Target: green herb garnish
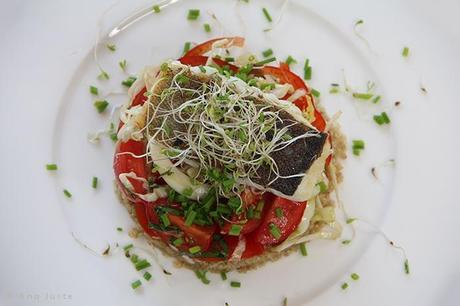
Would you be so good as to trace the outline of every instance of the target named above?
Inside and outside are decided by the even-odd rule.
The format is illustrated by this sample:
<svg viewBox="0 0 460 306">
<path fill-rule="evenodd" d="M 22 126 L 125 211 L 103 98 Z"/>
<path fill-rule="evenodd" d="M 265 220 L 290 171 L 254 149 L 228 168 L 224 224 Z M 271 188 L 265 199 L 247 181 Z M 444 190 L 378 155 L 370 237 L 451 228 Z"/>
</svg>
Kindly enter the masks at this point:
<svg viewBox="0 0 460 306">
<path fill-rule="evenodd" d="M 98 179 L 97 177 L 93 177 L 92 180 L 92 188 L 95 189 L 97 188 L 98 184 Z"/>
<path fill-rule="evenodd" d="M 391 122 L 390 119 L 386 113 L 387 112 L 383 112 L 379 115 L 374 115 L 373 118 L 375 122 L 379 125 L 388 124 Z"/>
<path fill-rule="evenodd" d="M 100 73 L 97 77 L 98 79 L 103 80 L 109 80 L 110 77 L 108 73 L 105 71 L 101 69 L 100 72 Z"/>
<path fill-rule="evenodd" d="M 305 60 L 304 69 L 304 79 L 307 80 L 311 80 L 312 74 L 312 68 L 309 63 L 309 59 L 307 59 Z"/>
<path fill-rule="evenodd" d="M 201 251 L 201 247 L 199 246 L 194 246 L 192 247 L 191 247 L 188 249 L 189 253 L 194 254 L 199 253 Z"/>
<path fill-rule="evenodd" d="M 113 52 L 116 51 L 116 45 L 112 44 L 107 44 L 106 46 L 109 50 Z"/>
<path fill-rule="evenodd" d="M 221 270 L 220 275 L 223 281 L 227 280 L 227 276 L 226 272 L 222 271 Z"/>
<path fill-rule="evenodd" d="M 265 8 L 262 9 L 264 15 L 268 22 L 272 22 L 272 18 L 269 13 L 267 9 Z"/>
<path fill-rule="evenodd" d="M 89 90 L 91 94 L 96 95 L 98 95 L 98 88 L 94 86 L 90 85 L 92 86 L 89 86 Z"/>
<path fill-rule="evenodd" d="M 360 277 L 359 276 L 357 273 L 353 273 L 350 275 L 351 279 L 357 281 L 355 280 L 359 280 Z"/>
<path fill-rule="evenodd" d="M 317 183 L 316 186 L 318 186 L 320 190 L 320 193 L 323 193 L 327 191 L 327 185 L 323 182 L 325 181 L 321 181 Z"/>
<path fill-rule="evenodd" d="M 341 286 L 342 290 L 343 290 L 347 289 L 349 285 L 347 285 L 349 284 L 345 282 L 345 284 L 344 282 Z"/>
<path fill-rule="evenodd" d="M 134 82 L 135 82 L 137 78 L 133 76 L 129 76 L 126 80 L 122 81 L 121 84 L 126 87 L 130 88 Z"/>
<path fill-rule="evenodd" d="M 300 249 L 302 256 L 308 256 L 307 248 L 306 247 L 306 243 L 301 243 L 300 245 Z"/>
<path fill-rule="evenodd" d="M 273 55 L 273 50 L 271 48 L 264 50 L 262 53 L 263 57 L 269 57 Z"/>
<path fill-rule="evenodd" d="M 64 189 L 63 192 L 66 197 L 71 198 L 72 196 L 72 194 L 66 189 Z"/>
<path fill-rule="evenodd" d="M 191 42 L 185 42 L 183 50 L 183 54 L 187 53 L 190 49 L 191 47 Z"/>
<path fill-rule="evenodd" d="M 262 66 L 266 64 L 270 63 L 277 60 L 276 59 L 275 57 L 271 57 L 255 63 L 254 66 Z"/>
<path fill-rule="evenodd" d="M 234 236 L 239 236 L 242 229 L 242 225 L 234 224 L 232 224 L 228 234 Z"/>
<path fill-rule="evenodd" d="M 312 95 L 316 97 L 317 98 L 321 97 L 320 96 L 320 92 L 317 90 L 313 88 L 311 90 Z"/>
<path fill-rule="evenodd" d="M 138 271 L 142 270 L 151 266 L 151 264 L 145 259 L 144 259 L 137 261 L 135 264 L 135 269 Z"/>
<path fill-rule="evenodd" d="M 281 236 L 281 232 L 279 228 L 273 223 L 270 223 L 269 225 L 269 229 L 271 234 L 275 239 L 279 239 Z"/>
<path fill-rule="evenodd" d="M 54 171 L 58 170 L 58 168 L 57 164 L 47 164 L 46 166 L 46 170 L 50 171 Z"/>
<path fill-rule="evenodd" d="M 161 9 L 159 5 L 154 5 L 152 8 L 155 13 L 160 13 L 161 11 Z"/>
<path fill-rule="evenodd" d="M 123 247 L 124 251 L 127 251 L 131 249 L 132 247 L 133 249 L 133 244 L 129 244 Z"/>
<path fill-rule="evenodd" d="M 106 109 L 109 104 L 106 100 L 99 100 L 94 102 L 94 107 L 97 109 L 98 113 L 103 113 Z"/>
<path fill-rule="evenodd" d="M 148 281 L 152 278 L 152 276 L 147 270 L 143 275 L 144 279 Z"/>
<path fill-rule="evenodd" d="M 131 283 L 131 285 L 132 289 L 136 289 L 142 285 L 141 281 L 139 280 L 137 280 Z"/>
<path fill-rule="evenodd" d="M 286 60 L 287 61 L 285 61 L 288 66 L 292 65 L 290 64 L 295 64 L 298 62 L 290 55 L 289 55 Z"/>
<path fill-rule="evenodd" d="M 283 217 L 284 213 L 283 215 L 283 210 L 279 207 L 278 206 L 275 210 L 275 214 L 277 218 L 279 218 Z"/>
<path fill-rule="evenodd" d="M 237 288 L 241 287 L 241 283 L 237 281 L 231 281 L 230 284 L 231 287 Z"/>
<path fill-rule="evenodd" d="M 409 48 L 405 46 L 402 51 L 402 56 L 404 57 L 408 57 L 409 55 Z"/>
<path fill-rule="evenodd" d="M 210 33 L 211 31 L 211 26 L 210 25 L 206 23 L 206 24 L 203 25 L 205 32 Z"/>
<path fill-rule="evenodd" d="M 190 9 L 188 12 L 187 19 L 190 20 L 197 20 L 200 14 L 200 10 L 198 9 Z"/>
<path fill-rule="evenodd" d="M 125 72 L 127 67 L 127 61 L 125 60 L 123 60 L 118 63 L 119 65 L 119 66 L 123 72 Z"/>
</svg>

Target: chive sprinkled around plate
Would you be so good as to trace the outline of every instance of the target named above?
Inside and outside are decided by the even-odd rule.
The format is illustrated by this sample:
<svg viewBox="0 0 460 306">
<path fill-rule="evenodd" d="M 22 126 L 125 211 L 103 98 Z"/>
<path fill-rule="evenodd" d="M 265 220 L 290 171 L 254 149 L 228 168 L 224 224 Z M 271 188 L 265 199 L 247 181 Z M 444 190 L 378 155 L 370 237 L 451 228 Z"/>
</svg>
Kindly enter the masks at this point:
<svg viewBox="0 0 460 306">
<path fill-rule="evenodd" d="M 205 32 L 210 33 L 211 32 L 211 28 L 210 24 L 207 23 L 203 25 Z"/>
<path fill-rule="evenodd" d="M 110 51 L 115 52 L 116 50 L 116 45 L 114 44 L 107 44 L 106 46 Z"/>
<path fill-rule="evenodd" d="M 222 271 L 220 273 L 221 278 L 223 281 L 227 280 L 227 276 L 226 272 Z"/>
<path fill-rule="evenodd" d="M 234 62 L 235 60 L 235 58 L 233 57 L 226 57 L 223 59 L 227 62 Z"/>
<path fill-rule="evenodd" d="M 135 82 L 137 78 L 133 76 L 129 76 L 126 80 L 122 81 L 121 84 L 126 87 L 130 88 L 134 82 Z"/>
<path fill-rule="evenodd" d="M 279 228 L 273 223 L 270 223 L 269 225 L 269 229 L 271 234 L 275 239 L 279 239 L 281 237 L 281 233 Z"/>
<path fill-rule="evenodd" d="M 298 62 L 290 55 L 289 55 L 286 60 L 286 62 L 285 60 L 286 64 L 290 66 L 290 65 L 295 64 Z"/>
<path fill-rule="evenodd" d="M 264 15 L 268 22 L 272 22 L 272 18 L 267 9 L 264 7 L 262 10 Z"/>
<path fill-rule="evenodd" d="M 355 23 L 355 27 L 364 23 L 365 22 L 361 19 L 357 20 Z"/>
<path fill-rule="evenodd" d="M 201 251 L 201 247 L 199 246 L 192 246 L 194 247 L 190 247 L 188 250 L 191 254 L 195 254 L 200 252 Z"/>
<path fill-rule="evenodd" d="M 344 282 L 341 286 L 342 290 L 346 290 L 348 287 L 349 286 L 348 283 Z"/>
<path fill-rule="evenodd" d="M 191 42 L 186 42 L 184 43 L 183 54 L 187 53 L 190 49 L 191 47 Z"/>
<path fill-rule="evenodd" d="M 164 226 L 167 227 L 171 224 L 167 214 L 165 213 L 166 214 L 162 214 L 160 217 L 161 220 Z"/>
<path fill-rule="evenodd" d="M 139 280 L 137 280 L 131 283 L 131 285 L 132 289 L 136 289 L 142 285 L 142 282 Z"/>
<path fill-rule="evenodd" d="M 354 155 L 359 156 L 362 149 L 363 150 L 365 148 L 365 144 L 363 140 L 353 140 L 352 143 L 352 150 Z"/>
<path fill-rule="evenodd" d="M 273 50 L 271 48 L 264 50 L 262 53 L 263 57 L 267 58 L 268 57 L 272 56 L 273 54 Z"/>
<path fill-rule="evenodd" d="M 198 9 L 190 9 L 188 12 L 187 19 L 190 20 L 197 20 L 200 14 L 200 10 Z"/>
<path fill-rule="evenodd" d="M 106 100 L 99 100 L 94 102 L 94 106 L 98 112 L 99 113 L 103 113 L 106 109 L 109 104 Z"/>
<path fill-rule="evenodd" d="M 317 183 L 316 186 L 318 186 L 320 190 L 320 193 L 323 193 L 327 191 L 327 185 L 323 182 L 325 181 L 321 181 Z"/>
<path fill-rule="evenodd" d="M 381 100 L 381 96 L 379 95 L 377 96 L 375 96 L 372 100 L 372 101 L 375 105 L 377 103 Z"/>
<path fill-rule="evenodd" d="M 196 276 L 197 276 L 197 278 L 201 280 L 203 284 L 207 284 L 206 285 L 210 283 L 210 281 L 206 276 L 207 271 L 203 270 L 196 270 L 194 271 Z"/>
<path fill-rule="evenodd" d="M 347 224 L 350 224 L 357 220 L 356 218 L 348 218 L 346 221 Z"/>
<path fill-rule="evenodd" d="M 344 240 L 343 239 L 342 244 L 347 245 L 351 243 L 351 240 Z"/>
<path fill-rule="evenodd" d="M 284 213 L 283 215 L 283 210 L 279 207 L 278 206 L 275 210 L 275 215 L 279 218 L 283 217 Z"/>
<path fill-rule="evenodd" d="M 134 264 L 138 262 L 139 258 L 140 257 L 136 254 L 132 254 L 130 258 L 130 261 Z"/>
<path fill-rule="evenodd" d="M 317 98 L 321 97 L 320 96 L 320 92 L 317 90 L 313 88 L 311 90 L 312 95 Z"/>
<path fill-rule="evenodd" d="M 404 57 L 408 57 L 409 55 L 409 48 L 406 46 L 405 46 L 402 51 L 402 56 Z"/>
<path fill-rule="evenodd" d="M 373 118 L 375 122 L 379 125 L 388 124 L 391 122 L 390 119 L 386 113 L 387 112 L 383 112 L 379 115 L 374 115 Z"/>
<path fill-rule="evenodd" d="M 98 185 L 98 179 L 97 177 L 93 177 L 92 180 L 92 184 L 91 184 L 93 189 L 96 189 Z"/>
<path fill-rule="evenodd" d="M 262 66 L 266 64 L 270 63 L 274 61 L 276 61 L 276 57 L 272 57 L 265 59 L 261 61 L 255 63 L 254 65 L 257 66 Z"/>
<path fill-rule="evenodd" d="M 340 88 L 339 84 L 333 83 L 332 82 L 331 87 L 329 91 L 329 93 L 334 94 L 338 93 L 340 92 Z"/>
<path fill-rule="evenodd" d="M 92 86 L 89 86 L 89 90 L 91 94 L 96 95 L 98 95 L 98 88 L 94 86 L 90 85 Z"/>
<path fill-rule="evenodd" d="M 105 71 L 101 69 L 100 72 L 100 74 L 96 77 L 100 80 L 109 80 L 110 78 L 109 74 Z"/>
<path fill-rule="evenodd" d="M 151 266 L 151 264 L 145 259 L 141 259 L 143 260 L 140 260 L 135 263 L 135 267 L 137 271 L 138 271 L 142 270 Z"/>
<path fill-rule="evenodd" d="M 193 223 L 197 215 L 197 212 L 193 210 L 191 210 L 186 214 L 185 225 L 186 226 L 191 226 Z"/>
<path fill-rule="evenodd" d="M 284 297 L 283 302 L 283 306 L 287 306 L 288 304 L 288 298 L 286 297 Z"/>
<path fill-rule="evenodd" d="M 351 279 L 356 281 L 359 280 L 360 276 L 356 273 L 353 273 L 350 275 Z"/>
<path fill-rule="evenodd" d="M 121 227 L 117 227 L 117 231 L 120 232 L 124 231 L 123 230 Z"/>
<path fill-rule="evenodd" d="M 234 236 L 239 236 L 242 229 L 242 225 L 234 224 L 232 224 L 228 234 Z"/>
<path fill-rule="evenodd" d="M 406 258 L 404 262 L 404 268 L 405 274 L 410 274 L 410 269 L 408 259 Z"/>
<path fill-rule="evenodd" d="M 151 272 L 150 274 L 147 270 L 143 275 L 144 279 L 148 281 L 152 278 Z"/>
<path fill-rule="evenodd" d="M 118 63 L 120 68 L 121 68 L 122 71 L 125 72 L 127 67 L 127 62 L 125 59 L 123 60 Z"/>
<path fill-rule="evenodd" d="M 72 196 L 72 194 L 66 189 L 64 189 L 63 192 L 66 197 L 71 198 Z"/>
<path fill-rule="evenodd" d="M 50 171 L 54 171 L 58 170 L 58 168 L 57 164 L 46 164 L 46 170 Z"/>
<path fill-rule="evenodd" d="M 159 5 L 154 5 L 152 8 L 152 9 L 154 12 L 155 13 L 160 13 L 161 11 L 161 9 Z"/>
<path fill-rule="evenodd" d="M 123 247 L 124 251 L 127 251 L 131 249 L 132 247 L 133 249 L 133 244 L 132 243 L 127 245 L 126 245 Z"/>
<path fill-rule="evenodd" d="M 309 59 L 308 58 L 305 60 L 304 69 L 304 79 L 307 80 L 311 80 L 312 74 L 312 68 L 309 63 Z"/>
<path fill-rule="evenodd" d="M 230 284 L 230 286 L 235 288 L 239 288 L 241 287 L 241 283 L 237 281 L 231 281 Z"/>
<path fill-rule="evenodd" d="M 173 245 L 177 247 L 183 244 L 184 242 L 184 240 L 182 238 L 178 238 L 173 241 Z"/>
<path fill-rule="evenodd" d="M 304 256 L 308 256 L 307 248 L 306 247 L 306 243 L 304 242 L 305 243 L 301 243 L 299 247 L 300 247 L 300 251 L 303 257 Z"/>
<path fill-rule="evenodd" d="M 371 99 L 374 95 L 371 93 L 356 93 L 356 92 L 352 94 L 353 97 L 357 99 L 366 100 L 367 100 Z"/>
</svg>

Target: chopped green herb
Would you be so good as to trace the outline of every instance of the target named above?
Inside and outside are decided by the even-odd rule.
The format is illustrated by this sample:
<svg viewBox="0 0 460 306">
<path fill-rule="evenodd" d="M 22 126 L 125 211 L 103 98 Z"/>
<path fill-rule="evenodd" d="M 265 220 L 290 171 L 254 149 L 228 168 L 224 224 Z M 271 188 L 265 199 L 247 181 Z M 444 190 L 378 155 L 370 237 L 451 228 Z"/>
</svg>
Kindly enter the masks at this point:
<svg viewBox="0 0 460 306">
<path fill-rule="evenodd" d="M 268 22 L 272 22 L 272 18 L 269 13 L 267 9 L 265 8 L 262 9 L 264 15 Z"/>
<path fill-rule="evenodd" d="M 255 63 L 254 65 L 257 66 L 262 66 L 266 64 L 270 63 L 277 60 L 276 59 L 275 57 L 271 57 Z"/>
<path fill-rule="evenodd" d="M 223 281 L 224 279 L 224 281 L 227 280 L 227 276 L 226 272 L 222 271 L 221 270 L 220 275 Z"/>
<path fill-rule="evenodd" d="M 171 224 L 167 214 L 162 214 L 160 217 L 161 220 L 164 226 L 167 227 Z"/>
<path fill-rule="evenodd" d="M 192 254 L 195 254 L 200 252 L 201 251 L 201 247 L 199 246 L 192 246 L 194 247 L 190 247 L 188 251 Z"/>
<path fill-rule="evenodd" d="M 321 181 L 317 183 L 316 186 L 318 186 L 320 190 L 320 193 L 322 193 L 326 192 L 328 187 L 327 186 L 324 182 L 325 181 Z"/>
<path fill-rule="evenodd" d="M 279 239 L 281 237 L 281 233 L 279 228 L 273 223 L 270 223 L 269 225 L 269 229 L 271 234 L 275 239 Z"/>
<path fill-rule="evenodd" d="M 138 271 L 142 270 L 151 266 L 151 264 L 145 259 L 144 259 L 137 261 L 135 264 L 135 269 Z"/>
<path fill-rule="evenodd" d="M 196 211 L 190 210 L 186 216 L 185 223 L 186 226 L 190 226 L 192 225 L 194 220 L 195 220 L 197 213 Z"/>
<path fill-rule="evenodd" d="M 302 256 L 308 256 L 307 248 L 306 247 L 306 243 L 301 243 L 300 245 L 300 249 Z"/>
<path fill-rule="evenodd" d="M 279 218 L 283 217 L 284 213 L 283 215 L 283 210 L 279 207 L 278 206 L 275 210 L 275 215 Z"/>
<path fill-rule="evenodd" d="M 200 64 L 199 68 L 202 73 L 206 73 L 206 69 L 202 66 Z"/>
<path fill-rule="evenodd" d="M 376 104 L 377 103 L 381 100 L 381 96 L 379 95 L 377 96 L 375 96 L 372 101 L 372 102 Z"/>
<path fill-rule="evenodd" d="M 205 284 L 209 284 L 210 282 L 209 278 L 208 280 L 206 276 L 207 271 L 203 270 L 196 270 L 194 271 L 198 279 L 199 279 Z"/>
<path fill-rule="evenodd" d="M 285 60 L 286 64 L 290 66 L 291 64 L 295 64 L 298 62 L 290 55 L 289 55 L 286 60 L 286 62 Z"/>
<path fill-rule="evenodd" d="M 347 224 L 350 224 L 357 220 L 356 218 L 348 218 L 346 221 Z"/>
<path fill-rule="evenodd" d="M 358 20 L 355 22 L 355 26 L 365 23 L 364 22 L 361 18 L 360 20 Z"/>
<path fill-rule="evenodd" d="M 367 100 L 371 99 L 374 95 L 371 93 L 353 93 L 352 96 L 357 99 L 366 100 Z"/>
<path fill-rule="evenodd" d="M 98 179 L 97 177 L 93 177 L 92 180 L 92 188 L 96 189 L 98 185 Z"/>
<path fill-rule="evenodd" d="M 242 225 L 232 224 L 228 234 L 234 236 L 239 236 L 242 229 Z"/>
<path fill-rule="evenodd" d="M 235 58 L 233 57 L 225 57 L 225 61 L 228 62 L 234 62 L 235 60 Z"/>
<path fill-rule="evenodd" d="M 408 47 L 404 47 L 402 51 L 402 56 L 404 57 L 408 57 L 409 55 L 409 49 Z"/>
<path fill-rule="evenodd" d="M 117 231 L 122 232 L 124 230 L 120 227 L 117 227 Z"/>
<path fill-rule="evenodd" d="M 351 240 L 344 240 L 343 239 L 342 244 L 346 245 L 351 243 Z"/>
<path fill-rule="evenodd" d="M 352 147 L 358 149 L 363 149 L 365 148 L 365 144 L 363 140 L 353 140 L 352 143 Z"/>
<path fill-rule="evenodd" d="M 186 188 L 182 191 L 182 193 L 183 195 L 189 198 L 190 197 L 191 197 L 193 193 L 193 189 L 190 187 Z"/>
<path fill-rule="evenodd" d="M 58 170 L 58 168 L 57 164 L 47 164 L 46 166 L 46 170 L 50 171 L 54 171 Z"/>
<path fill-rule="evenodd" d="M 131 285 L 132 289 L 136 289 L 142 285 L 141 281 L 139 280 L 137 280 L 131 283 Z"/>
<path fill-rule="evenodd" d="M 71 198 L 72 196 L 72 194 L 66 189 L 64 189 L 63 192 L 66 197 Z"/>
<path fill-rule="evenodd" d="M 266 89 L 270 90 L 274 89 L 276 85 L 273 83 L 265 83 L 261 85 L 260 84 L 260 88 L 263 92 Z"/>
<path fill-rule="evenodd" d="M 203 25 L 205 32 L 210 33 L 211 31 L 211 26 L 210 25 L 206 23 L 206 24 Z"/>
<path fill-rule="evenodd" d="M 198 9 L 190 9 L 188 12 L 187 19 L 190 20 L 197 20 L 200 14 L 200 10 Z"/>
<path fill-rule="evenodd" d="M 230 284 L 231 287 L 237 288 L 241 287 L 241 283 L 237 281 L 231 281 Z"/>
<path fill-rule="evenodd" d="M 125 60 L 123 60 L 119 62 L 119 67 L 120 65 L 121 70 L 125 72 L 127 67 L 127 61 Z"/>
<path fill-rule="evenodd" d="M 313 88 L 311 90 L 312 95 L 316 97 L 317 98 L 321 97 L 320 96 L 320 92 L 317 90 Z"/>
<path fill-rule="evenodd" d="M 273 55 L 273 50 L 271 48 L 264 50 L 262 53 L 263 57 L 269 57 Z"/>
<path fill-rule="evenodd" d="M 130 88 L 134 82 L 135 82 L 137 78 L 133 76 L 129 76 L 127 79 L 121 82 L 122 85 L 127 87 Z"/>
<path fill-rule="evenodd" d="M 106 46 L 109 50 L 113 52 L 116 51 L 116 46 L 113 44 L 107 44 Z"/>
<path fill-rule="evenodd" d="M 283 302 L 283 306 L 287 306 L 288 305 L 288 301 L 287 297 L 284 297 Z"/>
<path fill-rule="evenodd" d="M 130 260 L 133 264 L 137 263 L 139 259 L 138 255 L 134 254 L 130 255 Z M 127 251 L 124 253 L 129 255 L 129 251 Z"/>
<path fill-rule="evenodd" d="M 347 284 L 346 282 L 341 285 L 342 290 L 344 290 L 348 288 L 348 282 Z"/>
<path fill-rule="evenodd" d="M 182 238 L 178 238 L 173 241 L 173 245 L 177 247 L 183 244 L 184 240 Z"/>
<path fill-rule="evenodd" d="M 329 93 L 334 94 L 338 93 L 340 92 L 340 88 L 337 86 L 332 86 L 329 91 Z"/>
<path fill-rule="evenodd" d="M 305 60 L 304 69 L 304 79 L 307 80 L 311 80 L 312 74 L 312 69 L 310 65 L 309 64 L 309 59 L 307 59 Z"/>
<path fill-rule="evenodd" d="M 129 244 L 123 247 L 124 251 L 127 251 L 131 249 L 132 247 L 133 249 L 133 244 Z"/>
<path fill-rule="evenodd" d="M 148 281 L 152 278 L 152 276 L 147 270 L 143 275 L 144 279 Z"/>
<path fill-rule="evenodd" d="M 89 90 L 91 94 L 96 95 L 98 95 L 98 88 L 94 86 L 90 85 L 92 86 L 89 86 Z"/>
<path fill-rule="evenodd" d="M 406 274 L 410 274 L 410 269 L 408 259 L 406 258 L 404 262 L 404 270 Z"/>
<path fill-rule="evenodd" d="M 103 113 L 106 109 L 109 104 L 106 100 L 99 100 L 94 102 L 94 107 L 97 109 L 98 113 Z"/>
<path fill-rule="evenodd" d="M 153 8 L 152 8 L 155 13 L 160 13 L 161 11 L 161 7 L 160 9 L 159 5 L 154 5 Z"/>
<path fill-rule="evenodd" d="M 110 78 L 108 73 L 106 71 L 102 70 L 100 70 L 100 73 L 97 78 L 101 80 L 109 80 L 109 78 Z"/>
<path fill-rule="evenodd" d="M 184 54 L 186 53 L 190 50 L 191 46 L 191 42 L 187 42 L 184 44 L 183 53 Z"/>
<path fill-rule="evenodd" d="M 359 280 L 360 277 L 359 276 L 357 273 L 353 273 L 350 275 L 351 279 L 357 281 L 355 280 Z"/>
<path fill-rule="evenodd" d="M 383 112 L 379 115 L 374 115 L 373 118 L 375 122 L 379 125 L 388 124 L 391 122 L 390 119 L 386 113 L 387 112 Z"/>
</svg>

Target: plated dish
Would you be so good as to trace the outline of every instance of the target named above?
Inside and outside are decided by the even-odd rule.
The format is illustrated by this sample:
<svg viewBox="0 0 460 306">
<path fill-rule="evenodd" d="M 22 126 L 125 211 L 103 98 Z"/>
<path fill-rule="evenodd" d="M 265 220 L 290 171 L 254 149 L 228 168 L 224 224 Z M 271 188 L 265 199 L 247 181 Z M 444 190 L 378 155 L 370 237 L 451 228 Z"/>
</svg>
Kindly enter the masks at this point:
<svg viewBox="0 0 460 306">
<path fill-rule="evenodd" d="M 306 242 L 316 239 L 335 239 L 341 235 L 341 226 L 335 215 L 337 201 L 333 201 L 335 187 L 342 181 L 341 162 L 345 157 L 345 141 L 338 124 L 327 116 L 302 78 L 291 71 L 288 63 L 273 64 L 274 58 L 258 60 L 252 55 L 242 52 L 244 37 L 222 37 L 207 41 L 192 48 L 177 60 L 168 60 L 143 70 L 129 89 L 129 99 L 121 110 L 114 160 L 116 188 L 121 200 L 152 246 L 175 258 L 178 264 L 194 269 L 205 269 L 211 271 L 249 270 L 296 250 L 304 251 Z"/>
</svg>

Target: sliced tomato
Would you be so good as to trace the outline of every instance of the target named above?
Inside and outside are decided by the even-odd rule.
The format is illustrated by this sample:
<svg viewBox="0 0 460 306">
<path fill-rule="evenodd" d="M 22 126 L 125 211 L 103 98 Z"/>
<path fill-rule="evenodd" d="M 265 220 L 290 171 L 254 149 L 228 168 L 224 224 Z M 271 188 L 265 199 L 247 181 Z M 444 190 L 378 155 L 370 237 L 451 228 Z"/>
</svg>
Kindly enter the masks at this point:
<svg viewBox="0 0 460 306">
<path fill-rule="evenodd" d="M 263 245 L 258 242 L 255 238 L 255 233 L 257 232 L 253 232 L 250 234 L 245 236 L 246 242 L 246 246 L 245 250 L 242 255 L 242 259 L 245 259 L 253 257 L 259 255 L 263 253 L 265 249 Z"/>
<path fill-rule="evenodd" d="M 147 91 L 146 87 L 143 87 L 136 95 L 133 100 L 131 104 L 131 108 L 132 106 L 143 105 L 147 100 L 147 96 L 146 98 L 145 94 Z"/>
<path fill-rule="evenodd" d="M 266 203 L 266 211 L 264 211 L 263 220 L 261 224 L 254 233 L 254 240 L 265 247 L 279 244 L 287 238 L 297 227 L 300 222 L 306 206 L 306 202 L 297 202 L 276 196 L 271 202 Z M 281 210 L 283 216 L 277 216 L 276 210 Z M 272 232 L 279 231 L 279 237 Z M 272 223 L 276 230 L 272 230 Z"/>
<path fill-rule="evenodd" d="M 180 62 L 185 65 L 196 66 L 202 66 L 206 65 L 208 58 L 209 57 L 198 55 L 194 56 L 186 56 L 179 59 Z M 228 66 L 230 70 L 231 70 L 235 73 L 238 72 L 239 68 L 238 67 L 218 58 L 213 58 L 214 63 L 221 67 Z"/>
<path fill-rule="evenodd" d="M 185 226 L 185 221 L 183 217 L 169 214 L 168 216 L 171 223 L 176 226 L 184 232 L 186 236 L 194 241 L 196 245 L 200 246 L 201 250 L 204 251 L 208 249 L 211 244 L 212 240 L 212 236 L 216 230 L 216 226 L 201 226 L 193 224 L 189 226 Z"/>
<path fill-rule="evenodd" d="M 244 44 L 245 39 L 242 37 L 234 36 L 236 37 L 222 37 L 210 40 L 207 41 L 196 46 L 187 52 L 185 55 L 186 56 L 202 55 L 212 50 L 212 46 L 215 42 L 221 40 L 226 39 L 230 40 L 227 43 L 222 46 L 223 47 L 227 48 L 231 46 L 235 46 L 242 47 Z"/>
<path fill-rule="evenodd" d="M 119 174 L 134 172 L 136 176 L 140 178 L 147 179 L 148 174 L 145 157 L 136 157 L 132 155 L 139 156 L 145 154 L 145 143 L 141 141 L 136 141 L 131 139 L 125 142 L 118 142 L 116 147 L 114 161 L 113 166 L 116 178 L 119 180 Z M 143 194 L 147 191 L 144 182 L 141 180 L 128 177 L 128 179 L 134 188 L 134 191 L 137 193 Z M 121 184 L 123 190 L 126 188 Z"/>
<path fill-rule="evenodd" d="M 154 207 L 160 203 L 161 199 L 155 202 L 147 202 L 139 199 L 134 202 L 135 207 L 136 217 L 143 230 L 152 237 L 160 238 L 165 241 L 168 241 L 171 236 L 170 234 L 165 233 L 157 231 L 149 227 L 149 223 L 154 223 L 159 224 L 159 219 L 155 212 Z"/>
</svg>

